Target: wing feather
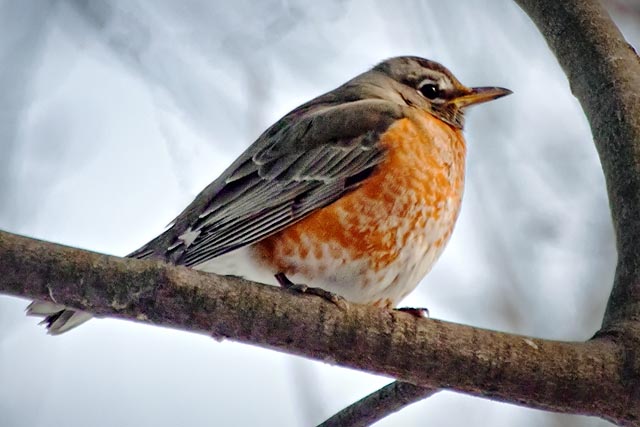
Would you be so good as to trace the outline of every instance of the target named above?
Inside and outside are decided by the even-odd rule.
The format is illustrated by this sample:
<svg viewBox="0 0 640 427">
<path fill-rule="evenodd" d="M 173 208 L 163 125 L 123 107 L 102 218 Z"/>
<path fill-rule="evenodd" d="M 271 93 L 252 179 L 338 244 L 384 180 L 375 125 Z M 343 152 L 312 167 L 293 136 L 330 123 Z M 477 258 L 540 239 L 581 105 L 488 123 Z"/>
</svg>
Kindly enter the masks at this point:
<svg viewBox="0 0 640 427">
<path fill-rule="evenodd" d="M 215 181 L 211 184 L 180 214 L 171 227 L 160 236 L 129 256 L 142 258 L 153 257 L 188 266 L 195 266 L 240 247 L 252 244 L 274 234 L 308 215 L 317 209 L 330 204 L 365 180 L 384 158 L 385 152 L 379 141 L 380 134 L 404 114 L 399 105 L 378 99 L 356 99 L 346 103 L 335 103 L 335 95 L 330 93 L 294 110 L 270 128 L 235 162 Z"/>
</svg>

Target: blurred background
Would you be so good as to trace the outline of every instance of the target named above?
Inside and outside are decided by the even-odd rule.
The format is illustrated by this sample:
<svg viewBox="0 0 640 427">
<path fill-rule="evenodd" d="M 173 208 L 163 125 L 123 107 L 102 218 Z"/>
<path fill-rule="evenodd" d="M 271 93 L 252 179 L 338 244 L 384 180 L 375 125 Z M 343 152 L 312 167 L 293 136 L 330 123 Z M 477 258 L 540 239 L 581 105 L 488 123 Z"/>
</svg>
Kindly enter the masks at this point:
<svg viewBox="0 0 640 427">
<path fill-rule="evenodd" d="M 466 85 L 508 87 L 515 95 L 469 111 L 466 129 L 469 153 L 466 193 L 456 231 L 442 259 L 404 305 L 428 307 L 434 318 L 550 339 L 587 340 L 599 327 L 611 285 L 616 255 L 602 172 L 584 115 L 554 57 L 527 16 L 510 0 L 410 1 L 204 1 L 74 0 L 5 2 L 0 0 L 0 229 L 109 254 L 125 255 L 162 231 L 165 225 L 270 124 L 299 104 L 333 88 L 385 58 L 405 54 L 423 56 L 444 63 Z M 0 425 L 8 427 L 61 426 L 312 425 L 387 383 L 388 379 L 228 341 L 220 343 L 203 336 L 115 320 L 94 320 L 66 335 L 50 338 L 34 319 L 23 316 L 27 300 L 0 296 Z M 551 414 L 443 391 L 380 422 L 378 426 L 469 425 L 600 426 L 608 423 L 592 418 Z M 610 0 L 605 3 L 631 45 L 640 48 L 640 3 L 636 0 Z"/>
</svg>

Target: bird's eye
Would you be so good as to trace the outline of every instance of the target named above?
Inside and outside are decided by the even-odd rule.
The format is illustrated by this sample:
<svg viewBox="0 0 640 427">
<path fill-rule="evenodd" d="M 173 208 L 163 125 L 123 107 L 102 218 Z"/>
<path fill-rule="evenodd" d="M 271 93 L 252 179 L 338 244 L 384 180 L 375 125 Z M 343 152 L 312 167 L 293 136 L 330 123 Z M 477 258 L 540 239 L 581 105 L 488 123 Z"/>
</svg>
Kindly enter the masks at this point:
<svg viewBox="0 0 640 427">
<path fill-rule="evenodd" d="M 439 87 L 435 84 L 431 83 L 428 83 L 421 86 L 420 85 L 419 91 L 427 98 L 432 100 L 437 98 L 440 97 L 440 91 Z"/>
</svg>

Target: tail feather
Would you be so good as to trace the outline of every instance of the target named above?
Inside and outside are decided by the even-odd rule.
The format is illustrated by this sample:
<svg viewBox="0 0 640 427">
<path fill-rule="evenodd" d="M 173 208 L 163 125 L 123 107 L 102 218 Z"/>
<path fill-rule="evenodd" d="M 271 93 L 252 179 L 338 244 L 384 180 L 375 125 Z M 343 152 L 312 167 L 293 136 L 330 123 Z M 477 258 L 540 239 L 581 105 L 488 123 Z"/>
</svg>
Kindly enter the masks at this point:
<svg viewBox="0 0 640 427">
<path fill-rule="evenodd" d="M 52 335 L 58 335 L 68 331 L 73 328 L 85 322 L 91 318 L 91 314 L 83 311 L 68 309 L 63 305 L 49 302 L 39 301 L 34 301 L 26 308 L 26 315 L 44 317 L 40 324 L 46 324 L 47 332 Z"/>
</svg>

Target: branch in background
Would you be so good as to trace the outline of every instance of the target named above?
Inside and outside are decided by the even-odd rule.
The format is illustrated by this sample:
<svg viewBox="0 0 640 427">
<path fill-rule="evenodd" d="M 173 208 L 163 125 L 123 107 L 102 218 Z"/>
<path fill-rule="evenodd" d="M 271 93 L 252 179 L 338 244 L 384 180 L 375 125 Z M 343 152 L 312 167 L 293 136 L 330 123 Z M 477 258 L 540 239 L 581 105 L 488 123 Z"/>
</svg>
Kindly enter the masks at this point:
<svg viewBox="0 0 640 427">
<path fill-rule="evenodd" d="M 597 0 L 575 0 L 558 2 L 554 0 L 515 0 L 538 27 L 558 60 L 569 80 L 572 92 L 579 100 L 589 121 L 604 172 L 616 236 L 618 252 L 618 264 L 612 292 L 604 319 L 604 329 L 620 330 L 619 326 L 627 321 L 640 319 L 640 99 L 640 60 L 634 49 L 628 44 L 603 7 Z"/>
<path fill-rule="evenodd" d="M 367 396 L 337 413 L 317 427 L 366 427 L 397 411 L 411 404 L 424 399 L 438 392 L 438 389 L 425 387 L 421 387 L 405 382 L 395 381 Z"/>
<path fill-rule="evenodd" d="M 595 339 L 587 343 L 573 343 L 542 340 L 428 319 L 421 319 L 406 313 L 347 303 L 342 308 L 316 296 L 297 293 L 228 277 L 214 275 L 152 261 L 117 258 L 0 232 L 0 293 L 55 302 L 102 316 L 141 321 L 261 346 L 390 377 L 425 387 L 444 388 L 535 408 L 599 416 L 618 423 L 631 425 L 640 419 L 640 394 L 632 392 L 639 387 L 640 377 L 626 377 L 630 365 L 622 356 L 625 349 L 617 342 L 606 337 Z"/>
</svg>

